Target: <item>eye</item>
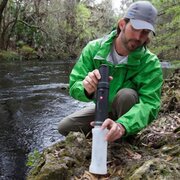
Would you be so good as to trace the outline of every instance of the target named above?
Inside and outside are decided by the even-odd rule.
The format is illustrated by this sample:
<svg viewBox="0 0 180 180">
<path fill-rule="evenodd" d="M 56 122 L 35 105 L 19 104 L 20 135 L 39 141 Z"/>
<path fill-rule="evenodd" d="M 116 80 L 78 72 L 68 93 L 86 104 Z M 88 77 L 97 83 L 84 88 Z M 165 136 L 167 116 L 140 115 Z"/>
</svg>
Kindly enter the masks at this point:
<svg viewBox="0 0 180 180">
<path fill-rule="evenodd" d="M 144 35 L 148 35 L 151 31 L 147 29 L 145 29 L 142 31 Z"/>
</svg>

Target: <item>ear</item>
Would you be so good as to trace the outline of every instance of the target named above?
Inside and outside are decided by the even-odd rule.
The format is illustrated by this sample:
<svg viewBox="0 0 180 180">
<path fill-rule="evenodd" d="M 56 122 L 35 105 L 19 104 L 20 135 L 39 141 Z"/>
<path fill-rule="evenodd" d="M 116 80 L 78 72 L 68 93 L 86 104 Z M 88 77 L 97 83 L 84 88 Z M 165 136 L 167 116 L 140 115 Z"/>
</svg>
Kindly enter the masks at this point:
<svg viewBox="0 0 180 180">
<path fill-rule="evenodd" d="M 124 19 L 120 19 L 118 23 L 119 29 L 122 30 L 123 30 L 126 24 L 126 23 Z"/>
</svg>

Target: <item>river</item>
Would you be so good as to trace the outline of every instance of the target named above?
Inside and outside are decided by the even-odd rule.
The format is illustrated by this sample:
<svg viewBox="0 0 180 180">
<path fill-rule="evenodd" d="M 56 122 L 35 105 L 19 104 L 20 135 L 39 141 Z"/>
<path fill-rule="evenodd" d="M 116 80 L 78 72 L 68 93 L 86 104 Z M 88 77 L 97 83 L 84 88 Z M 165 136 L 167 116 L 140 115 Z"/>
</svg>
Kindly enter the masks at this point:
<svg viewBox="0 0 180 180">
<path fill-rule="evenodd" d="M 58 122 L 65 116 L 86 106 L 88 104 L 74 100 L 68 95 L 68 91 L 62 88 L 68 84 L 68 76 L 74 63 L 65 63 L 60 61 L 48 62 L 30 62 L 0 62 L 0 180 L 24 180 L 27 170 L 26 163 L 28 154 L 36 149 L 36 150 L 41 151 L 45 148 L 63 139 L 63 138 L 57 131 Z"/>
</svg>

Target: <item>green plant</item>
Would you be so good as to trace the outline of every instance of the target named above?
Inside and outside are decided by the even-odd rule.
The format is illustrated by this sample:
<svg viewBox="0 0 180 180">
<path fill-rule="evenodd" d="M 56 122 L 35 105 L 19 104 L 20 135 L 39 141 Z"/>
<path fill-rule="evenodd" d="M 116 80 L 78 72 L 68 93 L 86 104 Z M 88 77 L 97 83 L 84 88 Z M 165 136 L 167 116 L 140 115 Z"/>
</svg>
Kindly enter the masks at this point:
<svg viewBox="0 0 180 180">
<path fill-rule="evenodd" d="M 16 60 L 20 59 L 19 56 L 16 52 L 9 50 L 8 51 L 2 50 L 4 51 L 0 51 L 0 60 Z"/>
<path fill-rule="evenodd" d="M 40 160 L 41 155 L 39 151 L 35 149 L 33 152 L 28 155 L 28 159 L 26 165 L 30 167 L 33 167 L 37 165 Z"/>
</svg>

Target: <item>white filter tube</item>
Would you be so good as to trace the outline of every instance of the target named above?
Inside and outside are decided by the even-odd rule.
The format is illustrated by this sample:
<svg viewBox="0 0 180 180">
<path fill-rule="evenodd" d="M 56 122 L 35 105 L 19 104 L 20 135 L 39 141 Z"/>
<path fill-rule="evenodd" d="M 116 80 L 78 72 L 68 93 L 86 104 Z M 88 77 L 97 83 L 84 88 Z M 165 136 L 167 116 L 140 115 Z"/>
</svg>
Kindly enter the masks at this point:
<svg viewBox="0 0 180 180">
<path fill-rule="evenodd" d="M 89 168 L 89 172 L 96 174 L 100 174 L 102 175 L 107 174 L 107 141 L 105 139 L 105 134 L 106 134 L 108 130 L 106 129 L 103 130 L 99 127 L 94 127 L 92 130 L 93 139 L 92 140 L 92 146 L 91 163 Z"/>
</svg>

